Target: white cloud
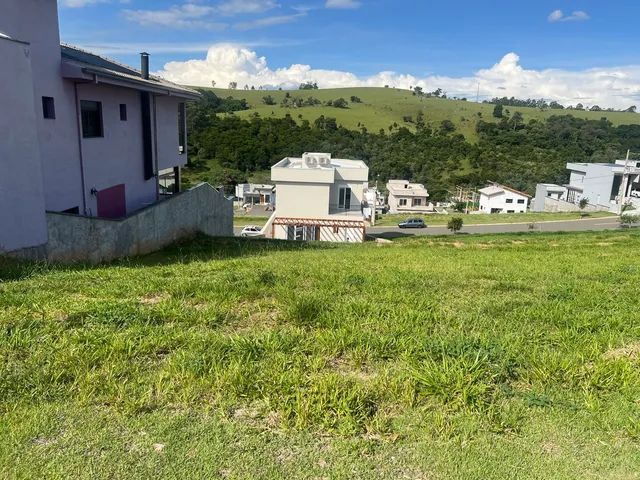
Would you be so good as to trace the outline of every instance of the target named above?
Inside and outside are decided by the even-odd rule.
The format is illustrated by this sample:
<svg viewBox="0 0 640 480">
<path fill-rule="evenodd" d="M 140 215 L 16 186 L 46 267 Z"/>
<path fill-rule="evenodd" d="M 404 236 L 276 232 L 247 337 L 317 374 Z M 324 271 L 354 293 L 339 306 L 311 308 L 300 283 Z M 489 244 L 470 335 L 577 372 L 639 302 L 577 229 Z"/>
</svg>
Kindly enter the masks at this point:
<svg viewBox="0 0 640 480">
<path fill-rule="evenodd" d="M 202 4 L 195 0 L 189 0 L 181 5 L 175 5 L 163 10 L 124 10 L 123 14 L 126 19 L 144 26 L 159 26 L 179 28 L 222 29 L 228 25 L 224 22 L 214 21 L 215 16 L 231 17 L 239 15 L 257 15 L 281 6 L 272 0 L 229 0 L 213 5 Z M 303 14 L 292 14 L 260 18 L 255 20 L 240 22 L 235 25 L 239 30 L 245 30 L 292 22 Z M 72 2 L 97 2 L 110 0 L 65 0 Z"/>
<path fill-rule="evenodd" d="M 420 86 L 429 91 L 441 88 L 453 95 L 474 99 L 479 85 L 482 98 L 513 96 L 520 98 L 542 98 L 556 100 L 566 105 L 580 103 L 605 107 L 625 108 L 640 101 L 640 65 L 611 68 L 596 68 L 575 72 L 557 69 L 531 70 L 522 67 L 517 53 L 509 53 L 494 65 L 464 77 L 452 77 L 433 75 L 421 78 L 389 71 L 383 71 L 371 76 L 358 76 L 348 71 L 314 69 L 309 65 L 297 64 L 275 69 L 270 68 L 266 59 L 248 48 L 233 44 L 216 44 L 209 48 L 206 58 L 167 63 L 158 74 L 175 82 L 192 85 L 209 86 L 214 79 L 218 85 L 226 85 L 233 80 L 241 86 L 245 84 L 270 88 L 296 88 L 301 83 L 314 80 L 322 88 L 360 86 L 381 86 L 388 85 L 400 88 Z"/>
<path fill-rule="evenodd" d="M 335 9 L 355 9 L 360 7 L 361 3 L 356 0 L 326 0 L 325 5 L 326 8 Z"/>
<path fill-rule="evenodd" d="M 569 15 L 565 15 L 561 10 L 554 10 L 548 17 L 548 21 L 553 23 L 557 22 L 578 21 L 585 21 L 590 19 L 590 16 L 585 12 L 580 10 L 574 11 Z"/>
<path fill-rule="evenodd" d="M 175 5 L 166 10 L 124 10 L 123 14 L 126 19 L 144 26 L 160 26 L 178 28 L 190 28 L 221 29 L 225 27 L 224 23 L 214 22 L 207 18 L 215 12 L 214 7 L 192 3 L 186 3 L 179 6 Z"/>
<path fill-rule="evenodd" d="M 280 6 L 272 0 L 229 0 L 222 3 L 215 7 L 216 11 L 224 15 L 253 14 L 262 13 Z"/>
<path fill-rule="evenodd" d="M 234 25 L 235 28 L 242 31 L 266 27 L 294 22 L 300 18 L 306 15 L 306 13 L 297 13 L 297 14 L 273 16 L 261 18 L 245 22 L 241 22 Z"/>
<path fill-rule="evenodd" d="M 120 3 L 124 4 L 130 2 L 130 0 L 62 0 L 61 5 L 64 7 L 75 8 L 79 8 L 97 4 L 102 3 Z"/>
</svg>

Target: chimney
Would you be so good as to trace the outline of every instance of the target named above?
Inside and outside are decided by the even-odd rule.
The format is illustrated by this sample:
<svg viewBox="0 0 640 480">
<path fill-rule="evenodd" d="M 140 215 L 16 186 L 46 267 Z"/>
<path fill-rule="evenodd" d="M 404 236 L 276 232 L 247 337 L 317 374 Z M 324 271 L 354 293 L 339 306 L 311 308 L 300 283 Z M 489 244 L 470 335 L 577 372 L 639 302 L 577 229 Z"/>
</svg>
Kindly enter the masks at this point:
<svg viewBox="0 0 640 480">
<path fill-rule="evenodd" d="M 139 55 L 141 55 L 141 72 L 142 78 L 147 79 L 149 79 L 149 55 L 147 52 L 143 52 Z"/>
</svg>

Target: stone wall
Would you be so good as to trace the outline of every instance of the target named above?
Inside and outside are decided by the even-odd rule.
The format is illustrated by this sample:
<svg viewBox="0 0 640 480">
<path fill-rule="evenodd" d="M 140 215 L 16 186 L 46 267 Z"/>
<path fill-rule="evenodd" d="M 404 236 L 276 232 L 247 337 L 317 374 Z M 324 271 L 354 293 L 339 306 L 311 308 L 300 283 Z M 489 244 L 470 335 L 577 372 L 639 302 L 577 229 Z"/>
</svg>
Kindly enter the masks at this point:
<svg viewBox="0 0 640 480">
<path fill-rule="evenodd" d="M 71 262 L 79 262 L 100 263 L 126 257 L 151 253 L 182 239 L 188 238 L 198 233 L 203 233 L 210 236 L 233 236 L 233 207 L 231 202 L 208 184 L 204 183 L 137 212 L 123 219 L 114 220 L 47 212 L 48 242 L 44 247 L 13 252 L 13 256 L 20 258 L 33 259 L 45 257 L 49 261 L 66 263 Z"/>
</svg>

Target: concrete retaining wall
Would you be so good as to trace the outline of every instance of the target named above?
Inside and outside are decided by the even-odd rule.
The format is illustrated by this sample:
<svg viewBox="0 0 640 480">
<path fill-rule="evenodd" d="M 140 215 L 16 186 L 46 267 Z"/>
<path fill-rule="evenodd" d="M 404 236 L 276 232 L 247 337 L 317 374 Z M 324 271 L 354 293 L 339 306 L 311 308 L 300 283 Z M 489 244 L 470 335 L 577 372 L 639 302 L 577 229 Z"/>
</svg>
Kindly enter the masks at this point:
<svg viewBox="0 0 640 480">
<path fill-rule="evenodd" d="M 208 184 L 204 183 L 139 211 L 124 219 L 114 220 L 47 212 L 48 242 L 44 247 L 12 253 L 16 257 L 30 259 L 46 257 L 49 261 L 60 262 L 85 262 L 96 263 L 105 262 L 125 257 L 151 253 L 179 240 L 201 233 L 211 236 L 233 236 L 233 204 Z"/>
<path fill-rule="evenodd" d="M 576 204 L 548 197 L 544 197 L 544 212 L 576 212 L 581 210 L 578 204 Z M 609 211 L 610 209 L 608 206 L 588 204 L 583 211 L 588 212 L 605 211 Z"/>
</svg>

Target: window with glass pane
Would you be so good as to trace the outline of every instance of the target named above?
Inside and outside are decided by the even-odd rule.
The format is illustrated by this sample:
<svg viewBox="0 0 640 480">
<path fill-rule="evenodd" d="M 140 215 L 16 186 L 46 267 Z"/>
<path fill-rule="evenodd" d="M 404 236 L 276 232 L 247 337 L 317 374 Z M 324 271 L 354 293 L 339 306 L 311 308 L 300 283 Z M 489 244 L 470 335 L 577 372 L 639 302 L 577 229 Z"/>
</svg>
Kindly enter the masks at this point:
<svg viewBox="0 0 640 480">
<path fill-rule="evenodd" d="M 174 168 L 169 168 L 171 169 L 160 170 L 158 175 L 159 191 L 161 195 L 171 195 L 177 192 L 176 173 Z"/>
<path fill-rule="evenodd" d="M 351 189 L 349 188 L 340 188 L 339 193 L 339 208 L 349 210 L 351 206 Z"/>
<path fill-rule="evenodd" d="M 178 103 L 178 148 L 179 154 L 184 154 L 186 150 L 186 116 L 185 103 Z"/>
<path fill-rule="evenodd" d="M 82 133 L 84 138 L 104 137 L 103 136 L 102 108 L 101 103 L 102 102 L 82 100 L 81 103 L 81 111 Z"/>
</svg>

